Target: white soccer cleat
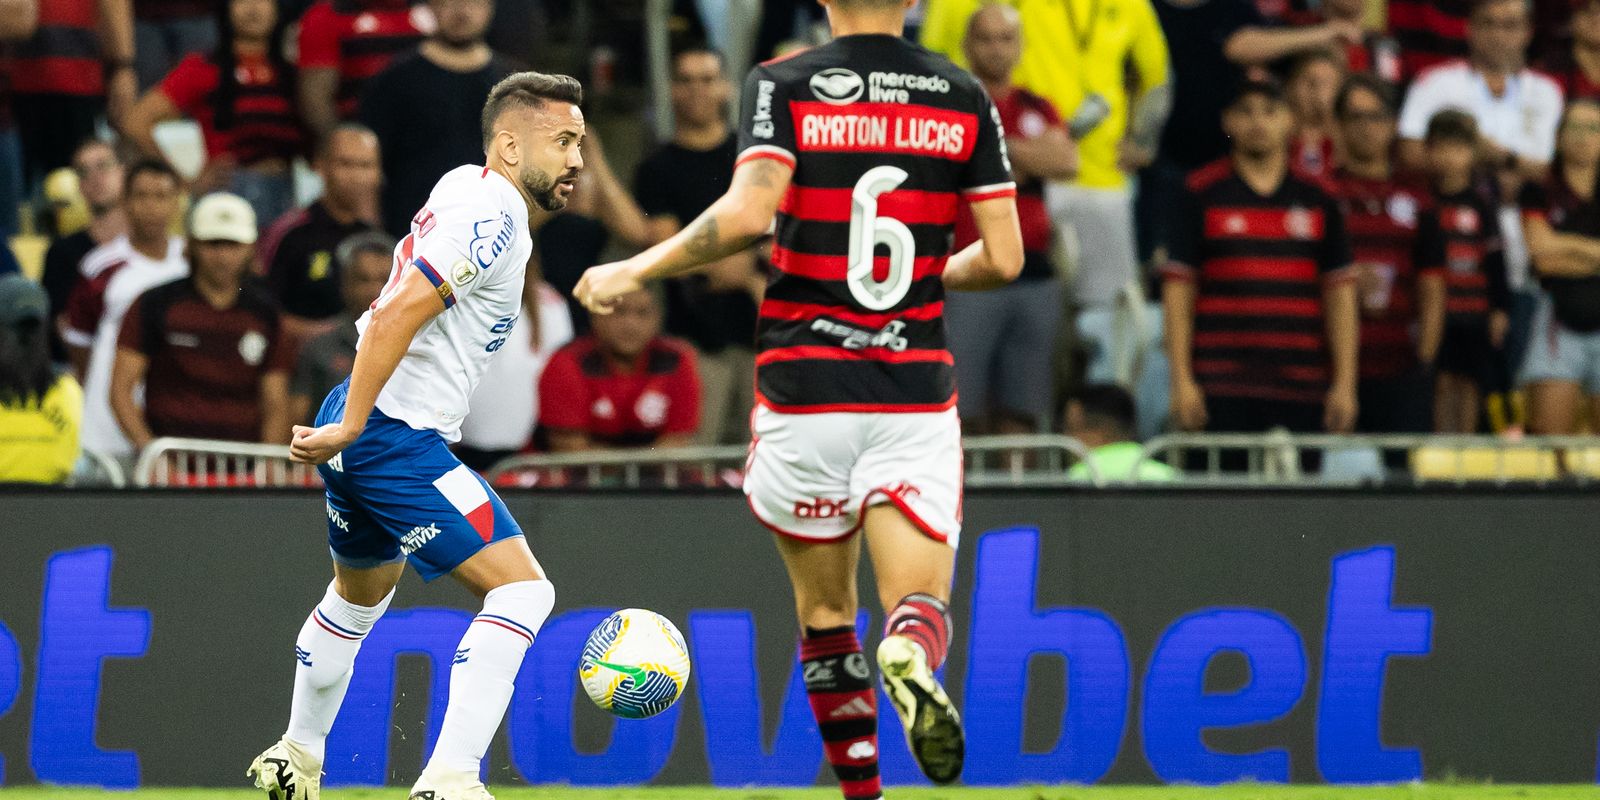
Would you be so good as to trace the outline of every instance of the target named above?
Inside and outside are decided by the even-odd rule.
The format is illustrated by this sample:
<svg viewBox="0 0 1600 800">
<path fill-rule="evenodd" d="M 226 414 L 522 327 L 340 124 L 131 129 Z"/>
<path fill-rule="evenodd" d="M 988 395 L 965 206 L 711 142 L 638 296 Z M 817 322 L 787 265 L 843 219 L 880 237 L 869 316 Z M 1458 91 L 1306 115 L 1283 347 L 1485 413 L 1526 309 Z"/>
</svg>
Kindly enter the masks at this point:
<svg viewBox="0 0 1600 800">
<path fill-rule="evenodd" d="M 924 774 L 936 784 L 949 784 L 960 776 L 964 759 L 964 738 L 958 712 L 928 665 L 926 655 L 921 646 L 904 636 L 895 635 L 884 638 L 877 651 L 877 659 L 885 692 L 895 708 L 905 729 L 911 752 Z"/>
<path fill-rule="evenodd" d="M 256 787 L 265 791 L 269 800 L 319 800 L 320 794 L 321 763 L 303 748 L 285 738 L 278 741 L 255 759 L 247 772 L 247 776 L 254 778 Z"/>
<path fill-rule="evenodd" d="M 425 769 L 408 796 L 409 800 L 495 800 L 475 775 L 450 774 L 437 771 L 431 773 Z"/>
</svg>

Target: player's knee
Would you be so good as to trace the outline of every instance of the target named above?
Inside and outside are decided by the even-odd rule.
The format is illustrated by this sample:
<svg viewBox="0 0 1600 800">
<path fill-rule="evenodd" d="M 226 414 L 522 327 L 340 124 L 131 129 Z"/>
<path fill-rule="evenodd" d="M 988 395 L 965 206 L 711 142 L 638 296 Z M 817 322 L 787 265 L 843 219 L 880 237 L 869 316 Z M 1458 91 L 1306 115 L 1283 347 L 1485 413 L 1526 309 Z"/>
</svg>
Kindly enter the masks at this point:
<svg viewBox="0 0 1600 800">
<path fill-rule="evenodd" d="M 545 579 L 507 583 L 487 593 L 484 604 L 484 613 L 493 614 L 511 619 L 536 633 L 542 626 L 553 610 L 555 601 L 555 590 L 552 582 Z"/>
</svg>

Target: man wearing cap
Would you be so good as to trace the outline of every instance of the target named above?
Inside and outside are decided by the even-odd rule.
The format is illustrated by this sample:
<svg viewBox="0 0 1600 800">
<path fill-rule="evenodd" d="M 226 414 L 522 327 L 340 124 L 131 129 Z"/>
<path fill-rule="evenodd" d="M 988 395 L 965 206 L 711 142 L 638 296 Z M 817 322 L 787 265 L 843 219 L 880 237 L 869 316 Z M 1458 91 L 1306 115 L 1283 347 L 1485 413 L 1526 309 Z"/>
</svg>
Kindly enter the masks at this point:
<svg viewBox="0 0 1600 800">
<path fill-rule="evenodd" d="M 49 299 L 43 288 L 19 274 L 0 275 L 0 483 L 62 483 L 71 473 L 79 453 L 79 432 L 83 407 L 83 393 L 74 377 L 52 366 L 49 350 Z"/>
<path fill-rule="evenodd" d="M 1224 128 L 1235 145 L 1232 156 L 1196 171 L 1189 177 L 1184 207 L 1179 208 L 1163 293 L 1174 421 L 1182 430 L 1253 432 L 1283 427 L 1295 432 L 1349 432 L 1356 421 L 1358 316 L 1351 253 L 1341 206 L 1325 187 L 1295 174 L 1289 167 L 1288 147 L 1293 120 L 1280 88 L 1274 82 L 1247 82 L 1223 114 Z"/>
<path fill-rule="evenodd" d="M 277 306 L 264 289 L 246 281 L 257 236 L 256 221 L 248 202 L 235 195 L 219 192 L 200 199 L 191 213 L 188 238 L 191 276 L 153 288 L 138 298 L 123 320 L 112 378 L 111 404 L 125 436 L 140 450 L 155 437 L 183 437 L 287 444 L 290 428 L 287 382 L 294 355 Z M 135 401 L 135 390 L 144 383 L 144 408 Z"/>
</svg>

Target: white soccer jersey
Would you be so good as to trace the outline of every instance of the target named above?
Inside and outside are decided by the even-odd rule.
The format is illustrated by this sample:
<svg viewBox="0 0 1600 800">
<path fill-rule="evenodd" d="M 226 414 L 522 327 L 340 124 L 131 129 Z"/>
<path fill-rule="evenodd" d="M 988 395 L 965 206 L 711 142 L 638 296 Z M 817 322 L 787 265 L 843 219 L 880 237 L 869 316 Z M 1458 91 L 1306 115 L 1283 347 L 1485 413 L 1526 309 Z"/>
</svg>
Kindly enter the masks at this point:
<svg viewBox="0 0 1600 800">
<path fill-rule="evenodd" d="M 115 418 L 109 400 L 111 376 L 123 320 L 134 301 L 147 290 L 189 275 L 189 265 L 184 256 L 184 240 L 180 237 L 169 238 L 166 257 L 160 260 L 150 259 L 134 249 L 125 235 L 92 250 L 80 265 L 80 277 L 99 292 L 100 315 L 92 332 L 69 328 L 65 337 L 69 344 L 91 347 L 84 388 L 85 406 L 80 436 L 83 449 L 113 456 L 131 456 L 133 448 Z M 142 400 L 142 386 L 135 397 Z"/>
<path fill-rule="evenodd" d="M 383 304 L 407 269 L 419 269 L 438 290 L 447 309 L 420 330 L 376 401 L 377 410 L 416 429 L 434 429 L 448 442 L 457 442 L 472 394 L 492 358 L 505 342 L 519 319 L 526 266 L 532 250 L 526 202 L 514 186 L 501 175 L 486 168 L 468 165 L 456 168 L 439 179 L 425 207 L 412 219 L 411 232 L 397 246 L 390 281 L 374 306 Z M 363 335 L 371 316 L 370 310 L 355 323 Z"/>
</svg>

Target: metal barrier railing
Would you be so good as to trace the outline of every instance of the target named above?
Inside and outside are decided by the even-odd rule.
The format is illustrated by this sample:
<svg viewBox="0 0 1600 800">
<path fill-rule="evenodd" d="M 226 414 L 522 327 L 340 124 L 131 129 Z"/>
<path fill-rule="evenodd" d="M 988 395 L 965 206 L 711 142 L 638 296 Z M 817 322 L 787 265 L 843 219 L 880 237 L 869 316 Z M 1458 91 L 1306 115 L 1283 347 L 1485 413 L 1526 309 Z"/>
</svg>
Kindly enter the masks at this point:
<svg viewBox="0 0 1600 800">
<path fill-rule="evenodd" d="M 288 446 L 181 438 L 159 438 L 145 447 L 135 465 L 134 484 L 140 487 L 179 488 L 314 488 L 323 485 L 315 467 L 290 462 Z"/>
<path fill-rule="evenodd" d="M 495 464 L 485 476 L 492 485 L 503 487 L 619 488 L 739 486 L 749 449 L 740 445 L 643 450 L 520 455 Z M 966 457 L 965 484 L 974 487 L 1047 487 L 1083 483 L 1069 478 L 1066 471 L 1078 462 L 1087 464 L 1088 482 L 1097 485 L 1102 482 L 1092 462 L 1083 460 L 1089 451 L 1082 443 L 1069 437 L 1054 435 L 968 437 L 962 441 Z"/>
<path fill-rule="evenodd" d="M 1279 431 L 1260 434 L 1171 434 L 1151 440 L 1143 449 L 1142 461 L 1163 461 L 1179 472 L 1169 486 L 1362 486 L 1401 481 L 1414 484 L 1586 484 L 1600 482 L 1600 437 L 1532 437 L 1516 440 L 1485 436 L 1291 434 Z M 485 475 L 494 486 L 560 488 L 703 488 L 740 486 L 748 448 L 739 446 L 520 455 L 498 463 Z M 319 487 L 322 483 L 314 467 L 290 462 L 285 446 L 189 439 L 158 439 L 144 450 L 133 470 L 133 484 L 142 487 L 230 488 Z M 963 440 L 966 486 L 974 488 L 1042 488 L 1111 484 L 1080 440 L 1061 435 L 971 436 Z M 128 483 L 117 460 L 86 453 L 93 466 L 73 484 L 122 486 Z"/>
<path fill-rule="evenodd" d="M 117 489 L 126 488 L 128 483 L 126 473 L 120 460 L 112 456 L 90 450 L 82 450 L 72 475 L 67 479 L 67 486 L 75 488 L 103 487 Z"/>
<path fill-rule="evenodd" d="M 1512 439 L 1490 436 L 1424 435 L 1369 435 L 1291 434 L 1282 430 L 1260 434 L 1197 433 L 1164 435 L 1151 440 L 1144 448 L 1145 460 L 1161 460 L 1181 471 L 1182 483 L 1194 485 L 1286 485 L 1357 486 L 1401 480 L 1417 484 L 1591 483 L 1600 480 L 1600 437 L 1530 437 Z"/>
</svg>

